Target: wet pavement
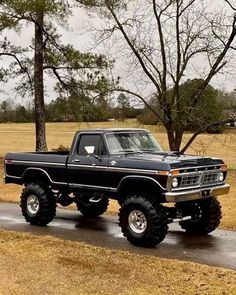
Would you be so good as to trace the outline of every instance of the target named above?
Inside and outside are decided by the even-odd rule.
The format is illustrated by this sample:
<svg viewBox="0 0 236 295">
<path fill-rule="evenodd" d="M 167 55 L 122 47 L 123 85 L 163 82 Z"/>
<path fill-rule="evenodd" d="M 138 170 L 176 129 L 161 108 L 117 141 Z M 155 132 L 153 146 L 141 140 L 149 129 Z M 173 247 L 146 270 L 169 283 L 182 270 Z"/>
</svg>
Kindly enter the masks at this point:
<svg viewBox="0 0 236 295">
<path fill-rule="evenodd" d="M 53 236 L 67 240 L 81 241 L 91 245 L 134 252 L 143 255 L 150 255 L 159 257 L 183 260 L 191 261 L 210 265 L 223 267 L 236 270 L 236 231 L 218 230 L 207 236 L 203 237 L 198 237 L 189 235 L 182 231 L 177 224 L 170 224 L 168 234 L 165 240 L 155 248 L 151 249 L 142 248 L 133 246 L 123 237 L 117 222 L 117 216 L 105 215 L 101 217 L 94 219 L 85 218 L 75 211 L 65 210 L 61 209 L 57 211 L 57 215 L 53 222 L 46 227 L 42 227 L 32 226 L 24 221 L 19 206 L 14 204 L 0 204 L 0 229 L 11 230 L 31 233 L 37 235 L 48 235 Z"/>
</svg>

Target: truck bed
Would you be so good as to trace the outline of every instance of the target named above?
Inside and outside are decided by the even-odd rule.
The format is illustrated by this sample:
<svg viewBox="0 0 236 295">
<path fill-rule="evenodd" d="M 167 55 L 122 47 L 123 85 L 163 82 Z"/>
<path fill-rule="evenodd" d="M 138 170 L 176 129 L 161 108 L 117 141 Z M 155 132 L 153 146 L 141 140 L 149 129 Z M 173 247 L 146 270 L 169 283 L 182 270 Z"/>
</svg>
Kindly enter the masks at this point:
<svg viewBox="0 0 236 295">
<path fill-rule="evenodd" d="M 30 170 L 35 169 L 39 171 L 44 170 L 46 174 L 52 182 L 56 185 L 63 185 L 67 184 L 67 171 L 66 169 L 69 152 L 56 152 L 35 152 L 13 153 L 8 153 L 5 158 L 5 172 L 6 176 L 5 181 L 6 183 L 14 181 L 14 182 L 23 183 L 23 178 L 25 177 L 26 173 L 30 173 Z"/>
</svg>

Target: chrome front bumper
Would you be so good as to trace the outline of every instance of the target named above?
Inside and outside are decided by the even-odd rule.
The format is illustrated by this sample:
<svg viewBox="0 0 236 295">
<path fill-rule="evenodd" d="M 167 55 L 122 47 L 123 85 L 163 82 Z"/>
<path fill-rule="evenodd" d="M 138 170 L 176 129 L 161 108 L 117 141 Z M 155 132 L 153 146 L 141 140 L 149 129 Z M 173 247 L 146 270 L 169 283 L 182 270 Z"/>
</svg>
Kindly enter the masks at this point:
<svg viewBox="0 0 236 295">
<path fill-rule="evenodd" d="M 165 193 L 166 202 L 179 202 L 195 200 L 202 199 L 209 197 L 215 197 L 221 195 L 228 194 L 230 190 L 230 186 L 229 184 L 225 184 L 225 185 L 218 186 L 210 188 L 202 188 L 191 190 L 186 191 L 170 192 Z"/>
</svg>

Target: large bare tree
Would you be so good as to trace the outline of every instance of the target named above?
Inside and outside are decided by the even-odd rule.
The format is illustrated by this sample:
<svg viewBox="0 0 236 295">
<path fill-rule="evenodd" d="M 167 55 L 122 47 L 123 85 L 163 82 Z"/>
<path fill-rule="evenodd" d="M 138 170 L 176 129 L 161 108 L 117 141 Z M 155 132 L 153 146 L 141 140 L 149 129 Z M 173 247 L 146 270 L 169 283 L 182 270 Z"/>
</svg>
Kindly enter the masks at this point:
<svg viewBox="0 0 236 295">
<path fill-rule="evenodd" d="M 97 13 L 103 18 L 101 28 L 96 27 L 96 36 L 99 42 L 105 41 L 114 42 L 119 52 L 127 62 L 130 75 L 139 77 L 140 84 L 146 87 L 133 87 L 127 84 L 122 88 L 116 90 L 125 92 L 138 98 L 155 114 L 166 129 L 171 150 L 180 150 L 184 132 L 188 129 L 188 125 L 194 114 L 194 108 L 198 107 L 200 102 L 204 97 L 204 93 L 210 82 L 226 68 L 235 48 L 236 22 L 235 7 L 230 0 L 221 1 L 221 7 L 211 1 L 189 0 L 90 0 L 76 0 L 79 5 L 88 9 L 92 12 Z M 184 103 L 181 93 L 181 85 L 189 78 L 197 78 L 203 80 Z M 180 151 L 184 152 L 199 134 L 205 131 L 210 127 L 224 124 L 227 121 L 213 122 L 207 126 L 202 123 L 197 131 Z M 155 107 L 150 102 L 150 96 L 156 100 Z"/>
</svg>

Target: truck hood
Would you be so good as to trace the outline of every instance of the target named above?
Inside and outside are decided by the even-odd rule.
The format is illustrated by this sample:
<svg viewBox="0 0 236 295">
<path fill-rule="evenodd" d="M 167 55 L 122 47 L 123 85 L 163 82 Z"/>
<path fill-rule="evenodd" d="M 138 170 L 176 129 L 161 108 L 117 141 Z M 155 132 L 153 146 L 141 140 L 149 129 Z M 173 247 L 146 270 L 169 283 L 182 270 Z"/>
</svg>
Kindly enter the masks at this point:
<svg viewBox="0 0 236 295">
<path fill-rule="evenodd" d="M 118 168 L 119 167 L 132 168 L 158 170 L 166 170 L 182 168 L 187 168 L 194 167 L 215 165 L 219 165 L 225 163 L 221 159 L 206 157 L 202 157 L 191 155 L 187 155 L 179 154 L 175 152 L 160 152 L 158 153 L 143 153 L 127 154 L 123 156 L 118 157 L 114 159 L 117 163 Z"/>
</svg>

